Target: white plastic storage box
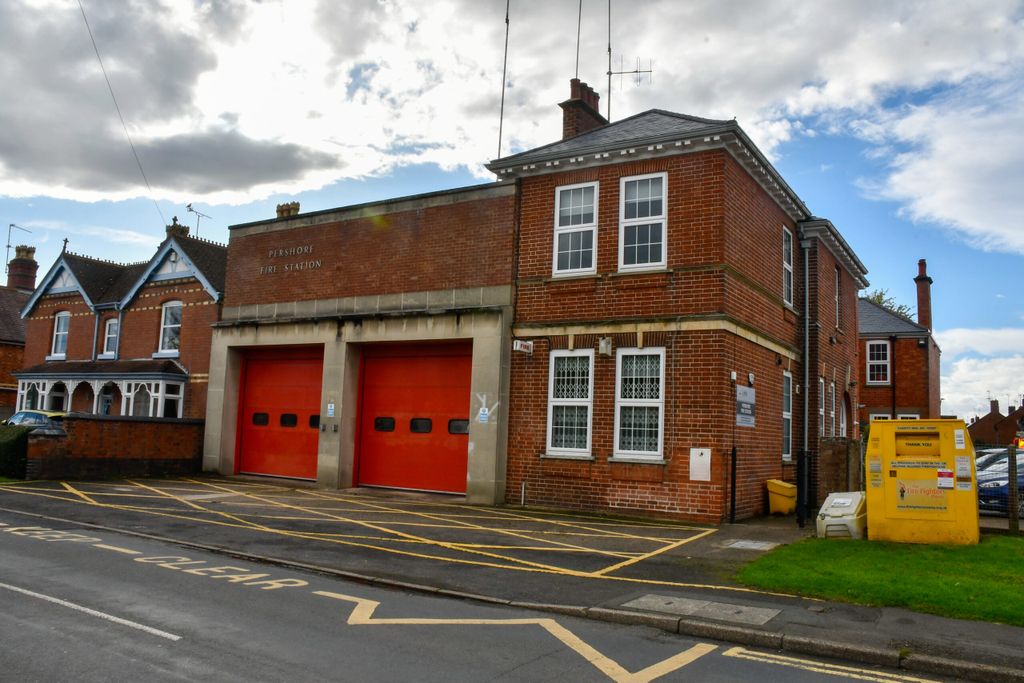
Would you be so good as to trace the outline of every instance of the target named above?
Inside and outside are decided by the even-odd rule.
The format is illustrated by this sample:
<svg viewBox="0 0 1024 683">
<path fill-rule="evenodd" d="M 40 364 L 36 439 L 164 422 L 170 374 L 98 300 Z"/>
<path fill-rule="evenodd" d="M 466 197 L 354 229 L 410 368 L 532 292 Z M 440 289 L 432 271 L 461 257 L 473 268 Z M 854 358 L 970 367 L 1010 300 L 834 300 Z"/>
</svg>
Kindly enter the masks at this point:
<svg viewBox="0 0 1024 683">
<path fill-rule="evenodd" d="M 865 537 L 866 529 L 866 498 L 863 491 L 833 493 L 829 494 L 819 512 L 817 519 L 817 538 L 842 538 L 861 539 Z"/>
</svg>

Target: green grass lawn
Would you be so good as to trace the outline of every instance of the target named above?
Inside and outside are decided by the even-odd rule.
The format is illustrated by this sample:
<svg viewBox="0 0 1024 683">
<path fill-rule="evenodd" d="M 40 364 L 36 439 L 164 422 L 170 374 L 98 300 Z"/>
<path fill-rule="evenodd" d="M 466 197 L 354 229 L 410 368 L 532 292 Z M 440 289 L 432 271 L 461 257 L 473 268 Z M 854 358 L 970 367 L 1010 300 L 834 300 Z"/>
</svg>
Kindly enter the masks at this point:
<svg viewBox="0 0 1024 683">
<path fill-rule="evenodd" d="M 810 539 L 776 549 L 740 570 L 736 576 L 744 584 L 761 589 L 845 602 L 882 606 L 896 606 L 949 617 L 989 621 L 1024 626 L 1024 536 L 984 536 L 978 546 L 949 546 Z"/>
</svg>

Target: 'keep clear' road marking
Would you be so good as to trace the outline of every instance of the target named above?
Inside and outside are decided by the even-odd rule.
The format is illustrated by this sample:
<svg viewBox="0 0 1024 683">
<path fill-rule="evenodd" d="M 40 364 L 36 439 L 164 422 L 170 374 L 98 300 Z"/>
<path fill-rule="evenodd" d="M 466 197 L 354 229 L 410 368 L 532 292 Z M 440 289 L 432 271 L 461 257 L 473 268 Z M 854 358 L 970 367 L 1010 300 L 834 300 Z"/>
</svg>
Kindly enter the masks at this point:
<svg viewBox="0 0 1024 683">
<path fill-rule="evenodd" d="M 204 566 L 210 563 L 205 560 L 193 560 L 187 557 L 175 556 L 154 556 L 150 557 L 137 557 L 133 560 L 141 563 L 154 564 L 160 567 L 173 570 L 179 570 L 184 573 L 216 579 L 226 579 L 232 583 L 241 583 L 246 586 L 254 586 L 264 590 L 271 590 L 289 587 L 303 587 L 308 585 L 308 581 L 292 578 L 266 579 L 271 575 L 266 573 L 254 573 L 244 568 L 232 566 Z"/>
<path fill-rule="evenodd" d="M 861 668 L 840 665 L 770 653 L 751 651 L 741 647 L 734 647 L 722 653 L 724 657 L 730 657 L 797 668 L 813 672 L 881 683 L 937 683 L 932 679 L 926 679 Z"/>
<path fill-rule="evenodd" d="M 173 641 L 178 641 L 182 637 L 177 635 L 135 622 L 118 617 L 57 598 L 0 582 L 0 588 L 32 597 L 65 607 L 102 619 L 138 630 Z"/>
</svg>

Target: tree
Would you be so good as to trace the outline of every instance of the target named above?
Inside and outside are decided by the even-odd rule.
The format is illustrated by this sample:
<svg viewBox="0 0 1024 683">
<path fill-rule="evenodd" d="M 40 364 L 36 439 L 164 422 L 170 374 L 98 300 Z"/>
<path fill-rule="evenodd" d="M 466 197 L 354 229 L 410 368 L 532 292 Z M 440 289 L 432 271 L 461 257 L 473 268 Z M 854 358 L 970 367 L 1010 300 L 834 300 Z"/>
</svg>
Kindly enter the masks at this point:
<svg viewBox="0 0 1024 683">
<path fill-rule="evenodd" d="M 913 318 L 913 313 L 911 308 L 905 304 L 901 304 L 897 303 L 894 297 L 890 296 L 887 289 L 880 288 L 871 291 L 865 298 L 869 301 L 904 319 L 912 323 L 917 323 Z"/>
</svg>

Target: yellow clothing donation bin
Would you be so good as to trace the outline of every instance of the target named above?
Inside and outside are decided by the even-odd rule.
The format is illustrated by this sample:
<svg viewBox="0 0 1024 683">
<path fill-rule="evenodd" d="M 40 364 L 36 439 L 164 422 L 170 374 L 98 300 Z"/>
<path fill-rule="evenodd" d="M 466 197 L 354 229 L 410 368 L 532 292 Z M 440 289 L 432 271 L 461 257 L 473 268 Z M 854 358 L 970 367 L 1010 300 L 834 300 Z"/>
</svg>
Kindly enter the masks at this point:
<svg viewBox="0 0 1024 683">
<path fill-rule="evenodd" d="M 929 420 L 876 420 L 871 422 L 865 460 L 865 471 L 867 495 L 867 527 L 869 540 L 919 543 L 976 544 L 979 540 L 979 524 L 973 444 L 962 420 L 952 419 Z"/>
</svg>

